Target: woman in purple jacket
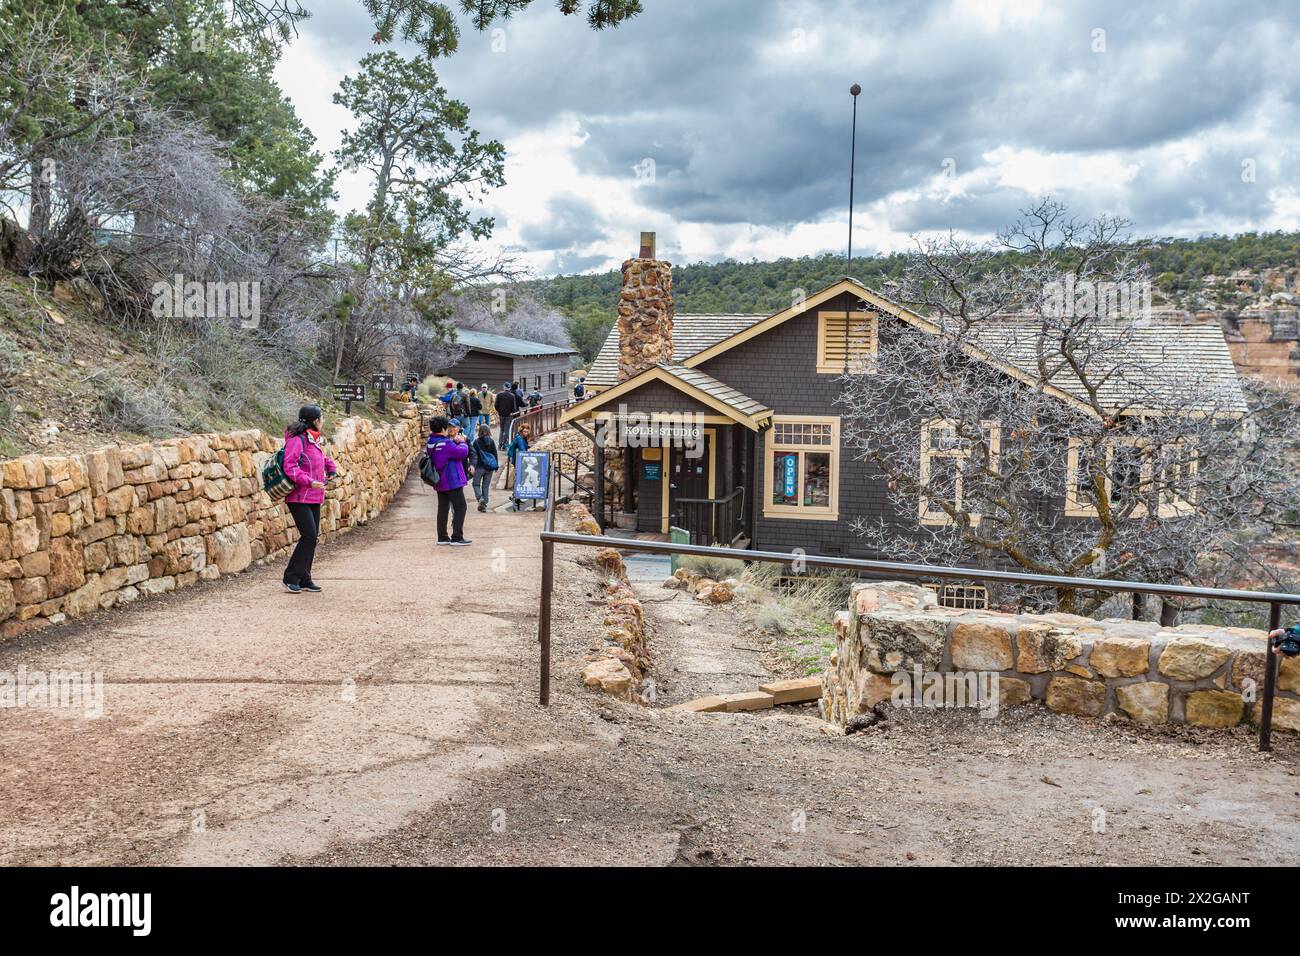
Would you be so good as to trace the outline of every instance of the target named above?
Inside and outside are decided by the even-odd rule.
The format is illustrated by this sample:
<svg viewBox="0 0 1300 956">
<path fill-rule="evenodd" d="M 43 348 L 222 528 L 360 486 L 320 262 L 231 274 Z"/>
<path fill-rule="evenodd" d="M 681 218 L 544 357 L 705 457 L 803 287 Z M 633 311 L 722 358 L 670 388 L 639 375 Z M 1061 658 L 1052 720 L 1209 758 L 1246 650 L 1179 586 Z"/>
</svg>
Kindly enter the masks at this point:
<svg viewBox="0 0 1300 956">
<path fill-rule="evenodd" d="M 463 489 L 468 481 L 464 464 L 470 452 L 467 441 L 458 424 L 451 424 L 445 416 L 435 416 L 431 422 L 431 432 L 427 445 L 427 451 L 440 478 L 435 488 L 438 498 L 437 545 L 467 546 L 473 542 L 464 538 L 463 529 L 467 506 Z M 453 513 L 450 537 L 447 527 L 449 512 Z"/>
<path fill-rule="evenodd" d="M 291 593 L 311 592 L 319 593 L 322 589 L 313 582 L 311 573 L 320 527 L 320 510 L 325 494 L 325 484 L 337 471 L 336 465 L 324 452 L 324 440 L 321 434 L 322 410 L 317 405 L 308 405 L 300 409 L 298 420 L 287 428 L 285 433 L 284 472 L 297 486 L 287 497 L 286 501 L 300 536 L 283 576 L 284 587 Z"/>
</svg>

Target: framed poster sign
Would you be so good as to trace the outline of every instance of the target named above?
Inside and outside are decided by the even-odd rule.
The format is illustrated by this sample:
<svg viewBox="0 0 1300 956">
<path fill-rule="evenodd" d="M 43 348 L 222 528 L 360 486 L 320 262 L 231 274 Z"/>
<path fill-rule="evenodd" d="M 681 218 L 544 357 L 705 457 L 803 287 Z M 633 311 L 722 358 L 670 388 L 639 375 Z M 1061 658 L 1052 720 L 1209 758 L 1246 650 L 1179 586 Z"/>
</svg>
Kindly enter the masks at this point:
<svg viewBox="0 0 1300 956">
<path fill-rule="evenodd" d="M 549 453 L 545 452 L 535 452 L 523 451 L 516 456 L 514 496 L 519 500 L 546 500 L 548 492 Z"/>
</svg>

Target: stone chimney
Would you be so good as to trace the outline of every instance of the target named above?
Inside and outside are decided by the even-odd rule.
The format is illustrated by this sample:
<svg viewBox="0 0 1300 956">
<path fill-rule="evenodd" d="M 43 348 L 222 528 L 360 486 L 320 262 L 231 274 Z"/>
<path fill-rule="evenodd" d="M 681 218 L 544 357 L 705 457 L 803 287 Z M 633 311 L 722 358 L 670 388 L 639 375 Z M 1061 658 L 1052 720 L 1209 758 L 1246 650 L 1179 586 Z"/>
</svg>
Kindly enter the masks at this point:
<svg viewBox="0 0 1300 956">
<path fill-rule="evenodd" d="M 622 263 L 622 286 L 618 308 L 619 354 L 619 382 L 624 381 L 659 363 L 671 362 L 673 351 L 672 337 L 675 311 L 672 293 L 672 268 L 670 262 L 655 260 L 655 233 L 642 232 L 639 256 Z"/>
</svg>

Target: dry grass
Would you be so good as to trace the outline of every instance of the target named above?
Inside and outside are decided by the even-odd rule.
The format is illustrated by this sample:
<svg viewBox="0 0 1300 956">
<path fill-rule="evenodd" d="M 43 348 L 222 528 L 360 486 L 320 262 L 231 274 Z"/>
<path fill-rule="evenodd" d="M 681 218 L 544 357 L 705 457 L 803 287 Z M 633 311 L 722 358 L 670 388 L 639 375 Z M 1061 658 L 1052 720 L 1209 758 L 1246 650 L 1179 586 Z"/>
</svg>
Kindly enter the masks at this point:
<svg viewBox="0 0 1300 956">
<path fill-rule="evenodd" d="M 306 364 L 301 354 L 291 355 L 244 330 L 213 322 L 189 328 L 171 325 L 129 330 L 105 321 L 88 308 L 55 300 L 49 289 L 0 269 L 0 458 L 32 453 L 75 454 L 115 442 L 131 442 L 196 433 L 257 427 L 277 436 L 300 406 L 310 401 L 322 406 L 329 418 L 341 417 L 342 406 L 332 401 L 324 372 L 315 386 L 294 380 Z M 382 420 L 394 419 L 395 405 L 382 414 L 373 405 L 353 406 L 352 413 Z"/>
<path fill-rule="evenodd" d="M 837 573 L 787 577 L 783 566 L 756 563 L 746 568 L 742 581 L 758 589 L 762 596 L 754 611 L 755 624 L 772 638 L 771 667 L 784 675 L 812 676 L 826 669 L 834 643 L 834 614 L 846 607 L 850 588 L 856 579 L 850 575 Z"/>
</svg>

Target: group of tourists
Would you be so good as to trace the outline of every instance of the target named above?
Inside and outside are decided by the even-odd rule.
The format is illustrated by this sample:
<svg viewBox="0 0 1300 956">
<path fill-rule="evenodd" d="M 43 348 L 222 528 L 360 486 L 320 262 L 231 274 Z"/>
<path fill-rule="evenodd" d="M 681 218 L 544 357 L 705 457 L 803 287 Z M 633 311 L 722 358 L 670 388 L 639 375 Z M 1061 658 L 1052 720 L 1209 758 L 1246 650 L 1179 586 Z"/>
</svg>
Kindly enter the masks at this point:
<svg viewBox="0 0 1300 956">
<path fill-rule="evenodd" d="M 518 382 L 506 382 L 495 392 L 485 383 L 474 389 L 449 380 L 440 398 L 445 412 L 432 418 L 425 450 L 437 476 L 437 545 L 466 546 L 473 542 L 463 534 L 468 505 L 465 489 L 469 485 L 480 513 L 488 511 L 492 479 L 502 466 L 502 457 L 513 466 L 521 453 L 529 449 L 533 427 L 526 421 L 511 430 L 511 423 L 523 411 L 541 404 L 543 395 L 536 389 L 526 394 Z M 312 580 L 312 567 L 320 531 L 320 512 L 328 482 L 337 477 L 337 466 L 325 453 L 325 441 L 321 433 L 323 413 L 319 405 L 306 405 L 284 433 L 283 472 L 295 486 L 285 500 L 300 536 L 283 575 L 284 588 L 292 593 L 319 593 L 322 589 Z M 413 401 L 421 381 L 413 374 L 402 385 L 403 396 Z M 497 437 L 492 436 L 491 409 L 496 411 L 499 424 Z M 510 510 L 519 511 L 522 503 L 511 491 Z"/>
<path fill-rule="evenodd" d="M 501 452 L 488 424 L 478 423 L 471 436 L 462 420 L 439 415 L 432 419 L 426 449 L 429 461 L 436 474 L 435 490 L 438 498 L 437 521 L 437 545 L 465 546 L 473 542 L 464 535 L 465 516 L 469 509 L 464 487 L 469 486 L 477 502 L 477 511 L 488 511 L 491 486 L 494 476 L 501 466 Z M 505 456 L 512 465 L 520 453 L 528 450 L 531 433 L 531 426 L 524 422 L 509 440 Z M 510 509 L 517 511 L 522 503 L 512 494 Z"/>
</svg>

